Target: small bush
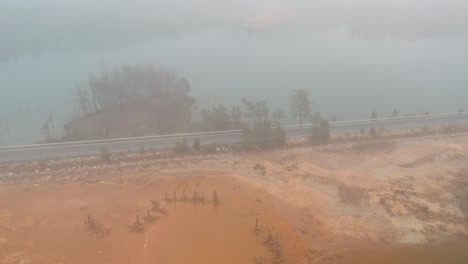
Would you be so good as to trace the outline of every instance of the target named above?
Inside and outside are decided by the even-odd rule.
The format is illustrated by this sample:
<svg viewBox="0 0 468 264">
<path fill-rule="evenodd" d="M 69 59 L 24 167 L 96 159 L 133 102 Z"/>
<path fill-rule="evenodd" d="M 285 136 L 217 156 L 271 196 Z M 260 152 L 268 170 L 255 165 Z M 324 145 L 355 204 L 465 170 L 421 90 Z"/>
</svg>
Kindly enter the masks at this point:
<svg viewBox="0 0 468 264">
<path fill-rule="evenodd" d="M 277 125 L 274 129 L 273 131 L 273 135 L 272 139 L 273 143 L 273 146 L 278 147 L 282 147 L 286 145 L 286 134 L 282 126 L 281 125 Z"/>
<path fill-rule="evenodd" d="M 248 127 L 247 127 L 243 130 L 242 137 L 243 140 L 242 145 L 242 149 L 246 151 L 250 151 L 250 150 L 254 149 L 254 141 L 253 134 L 250 128 Z"/>
<path fill-rule="evenodd" d="M 180 154 L 185 153 L 186 153 L 190 150 L 189 149 L 186 138 L 184 138 L 180 141 L 179 139 L 175 144 L 174 149 L 175 152 Z"/>
<path fill-rule="evenodd" d="M 260 121 L 251 126 L 244 129 L 242 135 L 243 142 L 242 143 L 242 149 L 246 151 L 252 150 L 256 148 L 261 149 L 270 149 L 276 147 L 282 147 L 286 145 L 286 135 L 284 130 L 282 126 L 278 124 L 273 127 L 270 121 L 266 119 L 262 120 L 264 121 Z"/>
<path fill-rule="evenodd" d="M 330 137 L 330 133 L 329 122 L 326 120 L 321 120 L 318 126 L 313 127 L 312 132 L 311 141 L 318 142 L 326 142 L 328 141 Z"/>
<path fill-rule="evenodd" d="M 102 145 L 100 151 L 100 156 L 102 161 L 108 163 L 106 162 L 110 162 L 110 157 L 111 159 L 110 154 L 108 148 L 104 145 Z"/>
<path fill-rule="evenodd" d="M 374 127 L 371 127 L 369 131 L 369 135 L 374 137 L 377 136 L 377 132 Z"/>
<path fill-rule="evenodd" d="M 193 149 L 196 151 L 200 151 L 201 149 L 200 139 L 198 137 L 194 139 L 193 145 Z"/>
<path fill-rule="evenodd" d="M 84 222 L 85 229 L 90 236 L 94 238 L 101 238 L 110 234 L 110 229 L 105 227 L 104 226 L 99 220 L 94 218 L 89 215 L 87 215 L 87 217 Z"/>
</svg>

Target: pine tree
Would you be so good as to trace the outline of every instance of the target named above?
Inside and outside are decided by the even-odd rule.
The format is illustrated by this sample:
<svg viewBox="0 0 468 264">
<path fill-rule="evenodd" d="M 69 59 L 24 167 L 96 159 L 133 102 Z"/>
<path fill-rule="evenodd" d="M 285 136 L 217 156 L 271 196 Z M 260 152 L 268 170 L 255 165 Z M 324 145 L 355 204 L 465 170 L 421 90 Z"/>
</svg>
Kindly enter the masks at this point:
<svg viewBox="0 0 468 264">
<path fill-rule="evenodd" d="M 298 118 L 299 120 L 299 125 L 303 125 L 303 120 L 311 118 L 312 112 L 311 106 L 312 104 L 309 97 L 310 95 L 308 91 L 304 89 L 297 89 L 299 90 L 294 90 L 293 93 L 290 98 L 290 104 L 292 116 L 294 118 Z"/>
</svg>

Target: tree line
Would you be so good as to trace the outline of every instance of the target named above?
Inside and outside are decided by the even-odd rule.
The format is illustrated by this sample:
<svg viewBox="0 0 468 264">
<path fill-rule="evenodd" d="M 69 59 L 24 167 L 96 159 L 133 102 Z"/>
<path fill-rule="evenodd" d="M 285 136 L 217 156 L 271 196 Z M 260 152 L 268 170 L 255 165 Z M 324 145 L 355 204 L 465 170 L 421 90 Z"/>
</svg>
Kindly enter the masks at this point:
<svg viewBox="0 0 468 264">
<path fill-rule="evenodd" d="M 196 101 L 191 94 L 191 87 L 187 79 L 179 77 L 174 73 L 166 69 L 156 67 L 152 65 L 138 65 L 134 66 L 125 65 L 108 70 L 102 69 L 100 75 L 89 74 L 87 82 L 77 83 L 75 90 L 75 104 L 78 110 L 77 117 L 65 125 L 65 140 L 76 140 L 89 139 L 86 133 L 91 130 L 88 126 L 94 126 L 100 131 L 97 136 L 93 134 L 93 139 L 120 136 L 137 136 L 143 133 L 154 134 L 173 133 L 183 129 L 191 123 Z M 144 124 L 133 125 L 125 124 L 126 119 L 131 118 L 143 120 Z M 85 123 L 80 121 L 100 115 L 99 121 Z M 137 108 L 145 112 L 139 115 L 137 110 L 132 114 L 124 115 Z M 129 125 L 132 131 L 122 132 L 122 130 L 128 129 Z"/>
<path fill-rule="evenodd" d="M 250 100 L 242 97 L 240 104 L 230 107 L 220 104 L 196 111 L 196 100 L 191 94 L 190 82 L 185 78 L 179 77 L 172 71 L 152 65 L 125 65 L 108 70 L 102 69 L 99 75 L 89 74 L 87 81 L 78 83 L 74 91 L 75 95 L 75 103 L 78 110 L 77 117 L 66 125 L 62 137 L 67 140 L 89 139 L 80 135 L 89 123 L 74 122 L 98 115 L 103 117 L 97 122 L 93 122 L 103 130 L 99 137 L 104 138 L 112 137 L 112 131 L 120 128 L 117 124 L 124 122 L 123 117 L 128 106 L 137 105 L 144 108 L 151 117 L 144 119 L 147 126 L 142 133 L 155 134 L 163 134 L 179 132 L 215 131 L 230 130 L 244 130 L 243 134 L 246 141 L 264 142 L 274 138 L 278 143 L 284 140 L 276 140 L 284 137 L 282 129 L 283 122 L 287 117 L 286 112 L 279 108 L 270 111 L 267 100 Z M 318 112 L 312 112 L 312 102 L 309 91 L 305 89 L 292 90 L 289 100 L 290 111 L 290 118 L 297 120 L 299 125 L 310 123 L 315 125 L 314 132 L 320 138 L 326 138 L 329 133 L 329 123 Z M 51 141 L 50 120 L 41 128 L 48 141 Z M 374 120 L 378 118 L 375 108 L 370 118 Z M 392 119 L 399 116 L 396 109 L 391 114 Z M 336 122 L 337 118 L 333 115 L 328 121 Z M 132 133 L 124 136 L 135 136 L 140 134 Z M 119 117 L 116 113 L 123 113 Z"/>
<path fill-rule="evenodd" d="M 163 68 L 158 68 L 152 65 L 147 65 L 143 66 L 139 65 L 132 66 L 124 65 L 122 67 L 109 70 L 102 69 L 100 77 L 90 73 L 87 82 L 77 84 L 75 91 L 76 93 L 76 99 L 82 115 L 86 115 L 121 105 L 138 102 L 153 98 L 159 98 L 167 100 L 172 97 L 190 93 L 190 85 L 186 78 L 178 78 L 176 74 Z"/>
</svg>

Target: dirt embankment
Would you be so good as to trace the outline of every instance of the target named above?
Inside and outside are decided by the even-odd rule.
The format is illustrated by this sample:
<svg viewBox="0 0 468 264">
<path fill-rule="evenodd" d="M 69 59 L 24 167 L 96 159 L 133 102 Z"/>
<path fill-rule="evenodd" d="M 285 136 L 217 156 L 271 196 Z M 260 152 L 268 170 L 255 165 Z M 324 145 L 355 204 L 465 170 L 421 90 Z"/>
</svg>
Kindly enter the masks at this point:
<svg viewBox="0 0 468 264">
<path fill-rule="evenodd" d="M 120 159 L 110 164 L 101 164 L 96 160 L 83 159 L 3 166 L 0 173 L 0 263 L 153 263 L 238 263 L 374 263 L 383 257 L 394 255 L 410 257 L 420 250 L 417 245 L 432 245 L 436 247 L 448 241 L 462 241 L 448 250 L 443 247 L 423 252 L 428 258 L 435 252 L 459 257 L 446 263 L 464 263 L 459 261 L 468 259 L 467 253 L 463 250 L 468 240 L 468 136 L 441 136 L 404 140 L 362 148 L 347 144 L 285 149 L 271 152 L 246 154 L 218 154 L 201 156 L 167 157 L 142 154 Z M 405 260 L 394 258 L 390 263 L 398 263 Z M 218 202 L 214 202 L 214 190 L 219 197 Z"/>
</svg>

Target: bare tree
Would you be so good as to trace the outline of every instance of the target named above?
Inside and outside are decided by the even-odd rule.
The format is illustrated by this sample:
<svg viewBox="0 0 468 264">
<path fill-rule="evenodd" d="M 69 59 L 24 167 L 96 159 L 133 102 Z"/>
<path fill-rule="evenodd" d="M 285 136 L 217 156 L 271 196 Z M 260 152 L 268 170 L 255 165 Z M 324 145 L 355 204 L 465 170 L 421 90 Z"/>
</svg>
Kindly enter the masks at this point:
<svg viewBox="0 0 468 264">
<path fill-rule="evenodd" d="M 46 138 L 46 143 L 51 137 L 51 130 L 49 122 L 49 120 L 48 120 L 41 126 L 41 130 L 43 134 L 44 134 Z"/>
<path fill-rule="evenodd" d="M 91 111 L 90 106 L 91 108 L 91 103 L 88 96 L 88 92 L 82 83 L 78 83 L 80 84 L 77 84 L 75 90 L 77 103 L 81 111 L 81 114 L 84 116 L 88 115 Z"/>
</svg>

